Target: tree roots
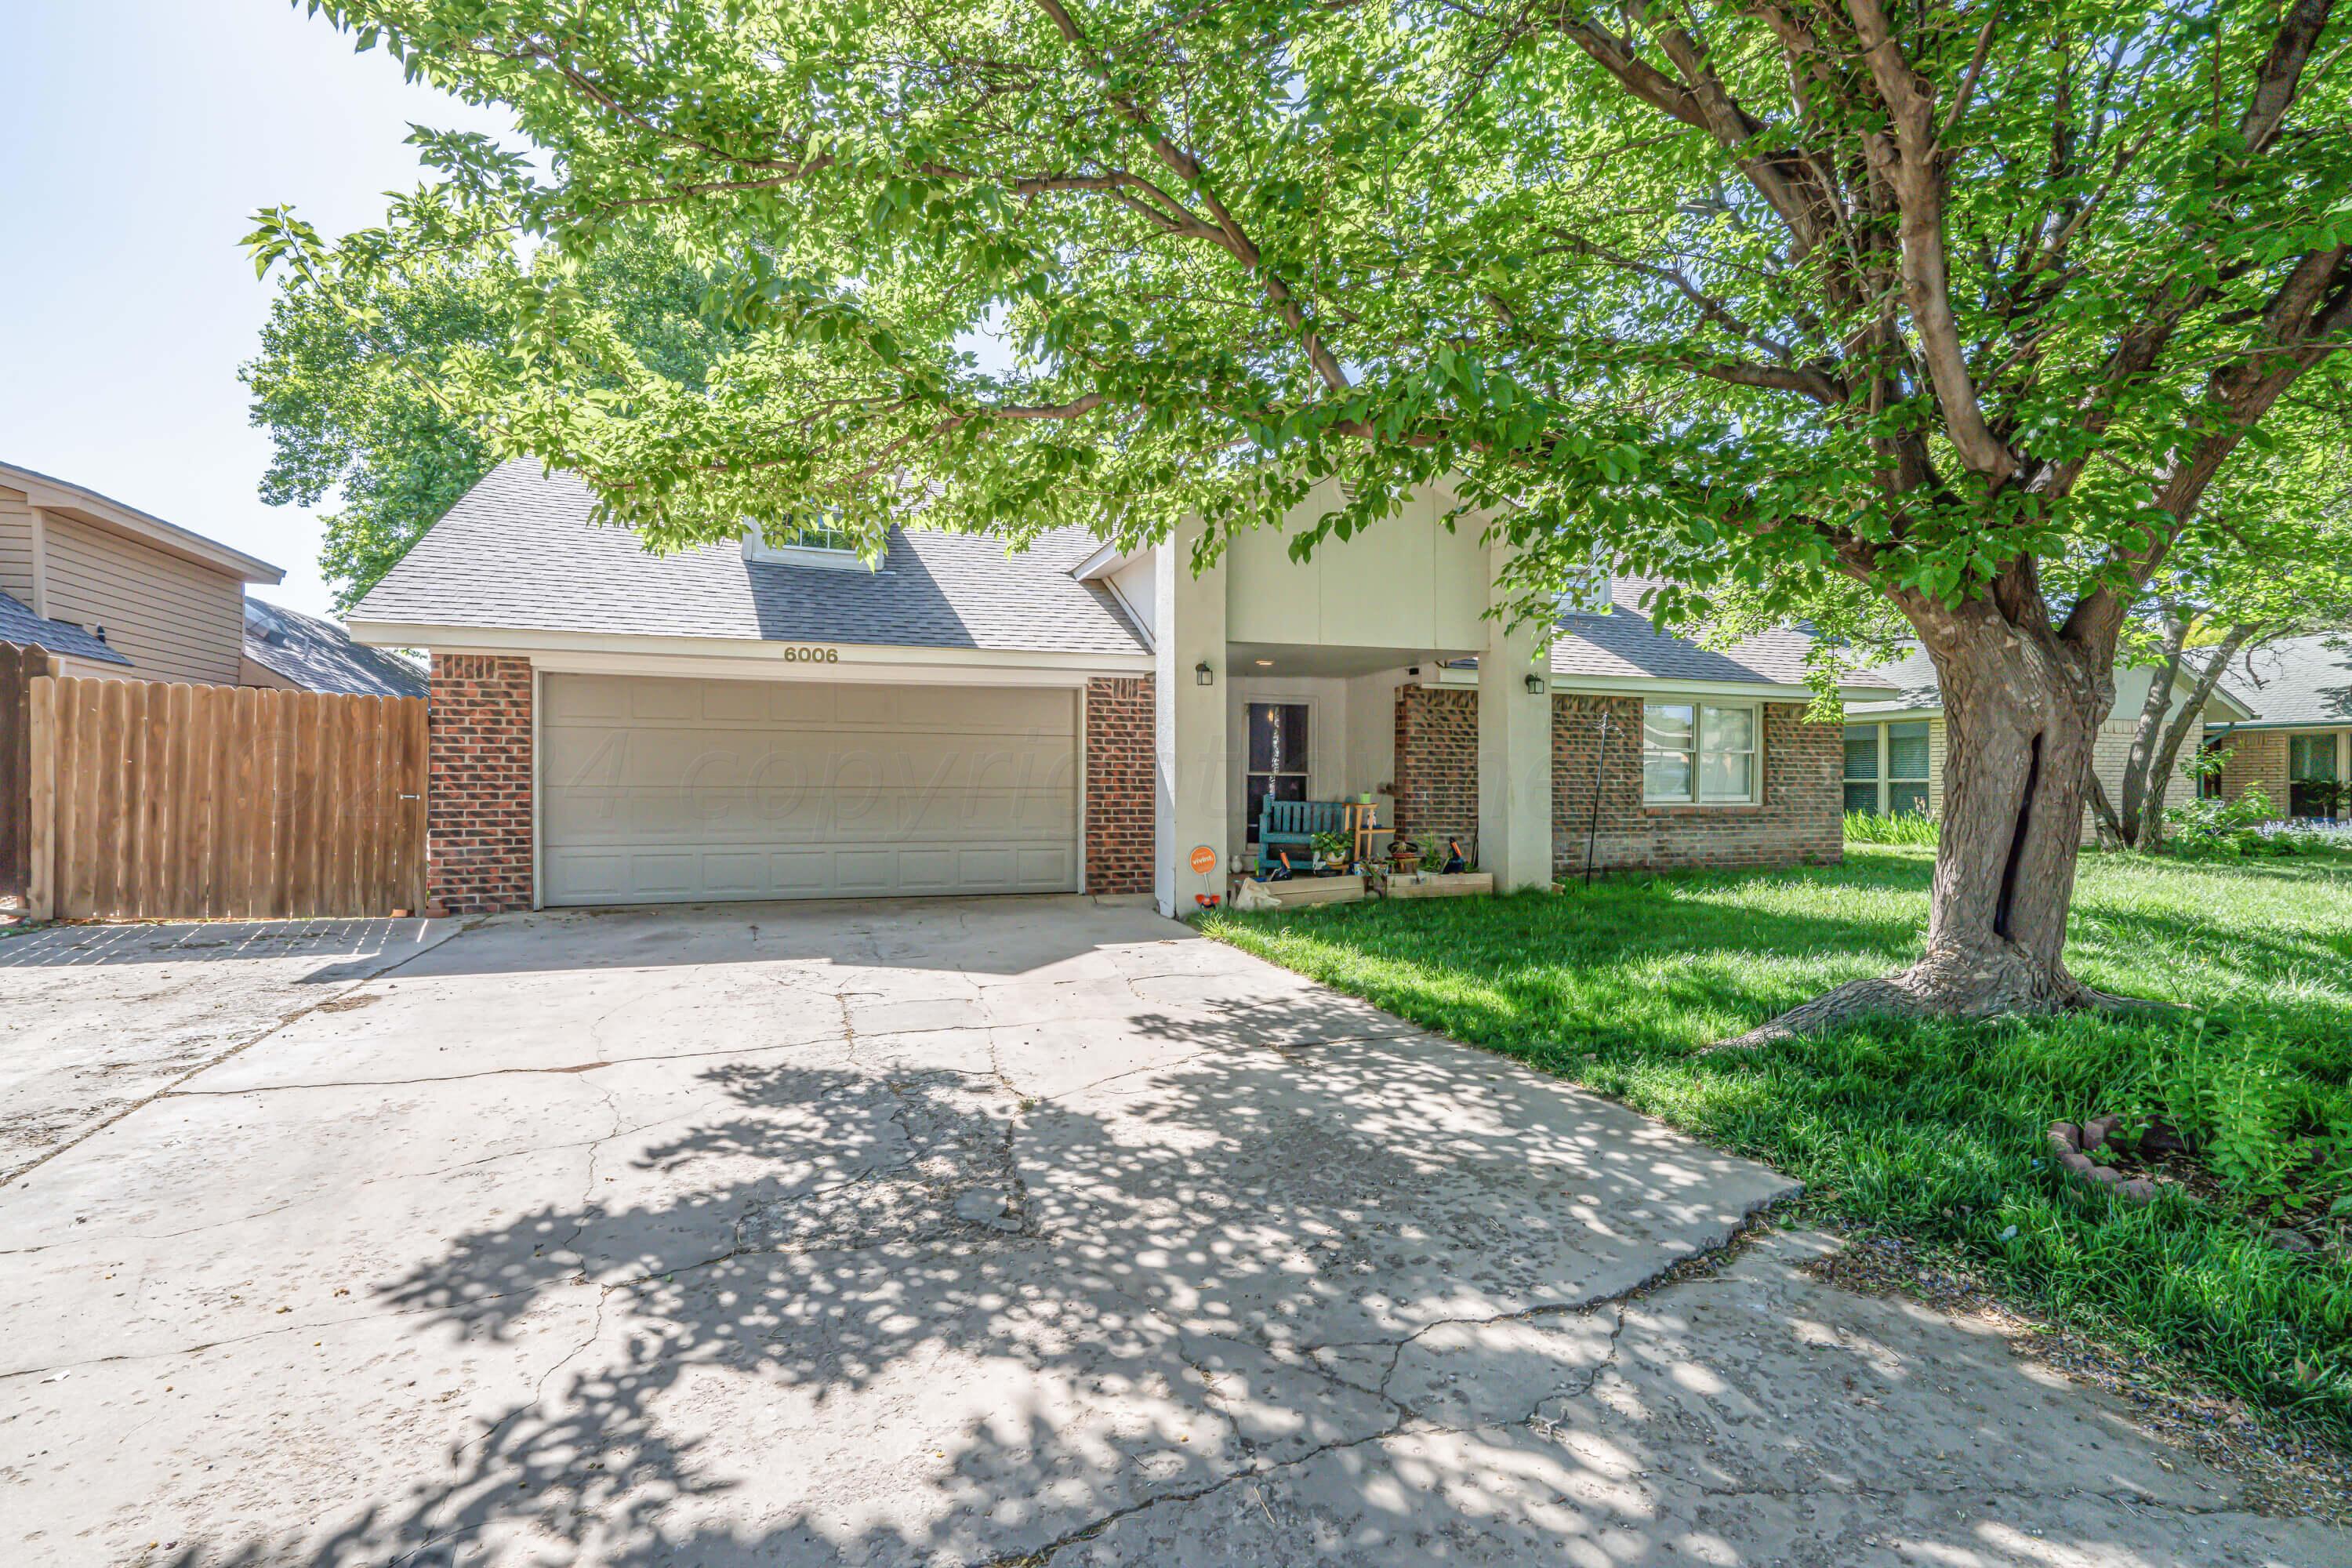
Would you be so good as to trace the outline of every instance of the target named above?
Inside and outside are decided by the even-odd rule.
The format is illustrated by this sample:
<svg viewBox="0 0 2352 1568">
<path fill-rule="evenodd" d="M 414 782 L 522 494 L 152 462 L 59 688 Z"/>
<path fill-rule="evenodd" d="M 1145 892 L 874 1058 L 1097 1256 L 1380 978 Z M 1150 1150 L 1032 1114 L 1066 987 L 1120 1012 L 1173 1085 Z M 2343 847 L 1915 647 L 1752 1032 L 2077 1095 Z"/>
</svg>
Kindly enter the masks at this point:
<svg viewBox="0 0 2352 1568">
<path fill-rule="evenodd" d="M 2080 1012 L 2128 1014 L 2170 1012 L 2168 1004 L 2108 994 L 2080 983 L 2060 966 L 2041 966 L 2011 949 L 1990 952 L 1931 953 L 1912 967 L 1891 974 L 1851 982 L 1801 1005 L 1743 1035 L 1714 1043 L 1708 1050 L 1746 1049 L 1821 1033 L 1871 1018 L 1976 1020 L 2010 1016 L 2052 1016 Z"/>
</svg>

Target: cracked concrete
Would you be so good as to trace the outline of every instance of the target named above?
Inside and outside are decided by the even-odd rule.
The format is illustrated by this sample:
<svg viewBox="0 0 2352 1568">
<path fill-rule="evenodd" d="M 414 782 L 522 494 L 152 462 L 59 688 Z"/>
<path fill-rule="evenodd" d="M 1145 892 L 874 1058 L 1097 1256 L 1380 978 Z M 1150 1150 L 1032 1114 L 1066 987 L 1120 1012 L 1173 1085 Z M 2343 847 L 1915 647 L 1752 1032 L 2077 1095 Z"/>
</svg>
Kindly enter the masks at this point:
<svg viewBox="0 0 2352 1568">
<path fill-rule="evenodd" d="M 1131 908 L 1023 900 L 554 914 L 488 921 L 194 1073 L 1 1192 L 1 1541 L 11 1563 L 783 1563 L 1602 1562 L 2311 1564 L 2352 1557 L 2342 1536 L 2250 1512 L 2233 1482 L 2135 1431 L 2113 1404 L 2012 1359 L 1998 1336 L 1918 1310 L 1843 1293 L 1801 1272 L 1822 1239 L 1773 1232 L 1715 1273 L 1642 1290 L 1671 1265 L 1720 1247 L 1790 1184 L 1559 1083 L 1447 1042 Z M 125 1037 L 148 1026 L 136 1002 L 100 988 L 78 1026 Z"/>
<path fill-rule="evenodd" d="M 0 1020 L 5 1020 L 5 1051 L 0 1053 L 0 1184 L 5 1184 L 138 1106 L 313 1009 L 348 1006 L 364 999 L 352 989 L 454 935 L 456 921 L 318 920 L 278 922 L 224 921 L 134 925 L 73 924 L 0 934 Z"/>
</svg>

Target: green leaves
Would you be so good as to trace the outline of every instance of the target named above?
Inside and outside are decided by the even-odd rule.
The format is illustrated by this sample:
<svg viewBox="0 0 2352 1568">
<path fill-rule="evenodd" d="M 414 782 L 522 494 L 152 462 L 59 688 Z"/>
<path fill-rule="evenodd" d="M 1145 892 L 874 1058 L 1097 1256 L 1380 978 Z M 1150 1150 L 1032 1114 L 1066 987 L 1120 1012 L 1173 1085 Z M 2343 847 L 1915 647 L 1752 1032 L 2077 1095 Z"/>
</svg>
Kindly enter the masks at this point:
<svg viewBox="0 0 2352 1568">
<path fill-rule="evenodd" d="M 1753 132 L 1726 142 L 1629 91 L 1612 49 L 1668 80 L 1683 70 L 1648 37 L 1434 5 L 1381 8 L 1263 0 L 1221 8 L 1114 2 L 1071 13 L 1077 38 L 1034 0 L 624 5 L 610 0 L 338 0 L 326 15 L 467 97 L 509 104 L 534 148 L 418 132 L 438 181 L 331 248 L 281 209 L 260 215 L 256 261 L 353 300 L 487 241 L 541 236 L 546 255 L 591 268 L 618 236 L 707 280 L 713 360 L 678 368 L 643 353 L 615 297 L 566 297 L 539 267 L 485 270 L 474 286 L 504 325 L 436 384 L 480 439 L 586 474 L 613 514 L 667 545 L 731 535 L 741 516 L 824 507 L 869 530 L 901 516 L 1017 537 L 1078 521 L 1134 542 L 1192 511 L 1222 531 L 1277 521 L 1316 476 L 1347 475 L 1352 496 L 1298 546 L 1373 526 L 1399 489 L 1443 480 L 1464 505 L 1507 511 L 1531 605 L 1599 549 L 1632 569 L 1737 588 L 1737 616 L 1847 623 L 1981 595 L 2002 564 L 2030 555 L 2059 604 L 2102 583 L 2137 593 L 2136 553 L 2161 540 L 2179 570 L 2243 573 L 2341 493 L 2343 367 L 2316 355 L 2283 400 L 2248 419 L 2233 374 L 2264 353 L 2266 310 L 2294 268 L 2352 234 L 2352 103 L 2334 20 L 2275 136 L 2245 131 L 2283 15 L 2248 0 L 2184 14 L 2097 0 L 2002 11 L 1950 143 L 1936 148 L 1948 333 L 1992 434 L 2021 465 L 2000 486 L 1972 477 L 1906 274 L 1885 140 L 1899 123 L 1834 17 L 1794 64 L 1755 12 L 1702 3 L 1685 18 Z M 1940 0 L 1894 16 L 1895 42 L 1943 114 L 1963 89 L 1988 10 Z M 2197 521 L 2206 485 L 2230 525 Z M 1733 613 L 1712 593 L 1674 612 Z"/>
</svg>

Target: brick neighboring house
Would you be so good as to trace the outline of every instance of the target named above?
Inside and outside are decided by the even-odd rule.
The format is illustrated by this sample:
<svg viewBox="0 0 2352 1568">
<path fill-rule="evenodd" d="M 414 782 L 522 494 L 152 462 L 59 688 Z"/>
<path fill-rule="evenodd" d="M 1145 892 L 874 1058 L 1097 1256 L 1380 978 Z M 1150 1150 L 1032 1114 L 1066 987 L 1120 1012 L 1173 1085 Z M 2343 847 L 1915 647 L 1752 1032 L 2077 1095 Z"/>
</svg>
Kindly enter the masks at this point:
<svg viewBox="0 0 2352 1568">
<path fill-rule="evenodd" d="M 2224 679 L 2244 714 L 2231 722 L 2208 724 L 2205 745 L 2226 758 L 2211 791 L 2233 800 L 2258 787 L 2282 817 L 2341 819 L 2352 816 L 2352 805 L 2337 794 L 2352 780 L 2352 630 L 2286 639 L 2258 649 Z"/>
<path fill-rule="evenodd" d="M 1885 816 L 1913 812 L 1942 816 L 1947 735 L 1944 710 L 1933 663 L 1923 651 L 1915 650 L 1904 658 L 1866 673 L 1897 690 L 1893 700 L 1847 703 L 1842 784 L 1843 809 Z M 2094 740 L 2093 767 L 2111 801 L 2118 802 L 2129 750 L 2155 672 L 2149 667 L 2124 667 L 2116 671 L 2116 700 Z M 2198 795 L 2199 783 L 2187 770 L 2199 753 L 2201 738 L 2214 724 L 2245 717 L 2246 710 L 2226 689 L 2212 695 L 2183 745 L 2165 799 L 2175 806 Z M 2095 819 L 2086 801 L 2083 831 L 2085 842 L 2095 837 Z M 2185 700 L 2190 692 L 2185 683 L 2176 688 L 2177 700 Z"/>
<path fill-rule="evenodd" d="M 431 650 L 430 894 L 448 911 L 735 899 L 1076 891 L 1143 896 L 1177 913 L 1251 855 L 1264 798 L 1374 799 L 1392 828 L 1465 834 L 1503 888 L 1537 885 L 1582 867 L 1588 833 L 1603 868 L 1829 862 L 1841 855 L 1839 728 L 1804 723 L 1803 637 L 1778 632 L 1719 652 L 1659 635 L 1637 609 L 1643 585 L 1626 581 L 1549 626 L 1512 626 L 1488 615 L 1501 559 L 1474 522 L 1444 528 L 1445 496 L 1430 492 L 1369 533 L 1293 562 L 1282 531 L 1244 532 L 1202 573 L 1188 569 L 1193 534 L 1131 552 L 1065 529 L 1013 555 L 987 538 L 896 531 L 872 564 L 824 529 L 748 531 L 742 543 L 652 556 L 627 531 L 592 525 L 593 496 L 573 478 L 509 462 L 485 478 L 351 614 L 359 642 Z M 1292 521 L 1309 521 L 1336 498 L 1318 492 Z M 1891 689 L 1857 681 L 1851 697 L 1886 698 Z"/>
</svg>

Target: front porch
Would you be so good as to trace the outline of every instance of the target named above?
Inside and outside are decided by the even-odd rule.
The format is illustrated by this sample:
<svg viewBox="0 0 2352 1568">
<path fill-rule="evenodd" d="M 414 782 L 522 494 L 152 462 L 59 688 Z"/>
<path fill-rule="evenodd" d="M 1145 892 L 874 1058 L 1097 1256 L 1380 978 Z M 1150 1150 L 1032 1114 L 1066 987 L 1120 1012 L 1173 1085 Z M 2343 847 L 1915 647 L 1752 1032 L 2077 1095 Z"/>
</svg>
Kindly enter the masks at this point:
<svg viewBox="0 0 2352 1568">
<path fill-rule="evenodd" d="M 1397 830 L 1476 831 L 1476 858 L 1502 889 L 1548 885 L 1552 875 L 1551 708 L 1542 627 L 1514 627 L 1489 613 L 1501 548 L 1431 519 L 1400 519 L 1383 551 L 1333 543 L 1304 563 L 1289 559 L 1281 535 L 1243 535 L 1204 571 L 1160 573 L 1155 579 L 1156 902 L 1169 914 L 1189 912 L 1200 894 L 1225 894 L 1232 873 L 1255 869 L 1265 801 L 1371 801 L 1382 827 L 1376 850 Z M 1405 778 L 1415 690 L 1475 697 L 1475 719 L 1444 772 L 1461 798 L 1439 812 Z M 1178 541 L 1171 554 L 1183 561 L 1190 542 Z"/>
</svg>

